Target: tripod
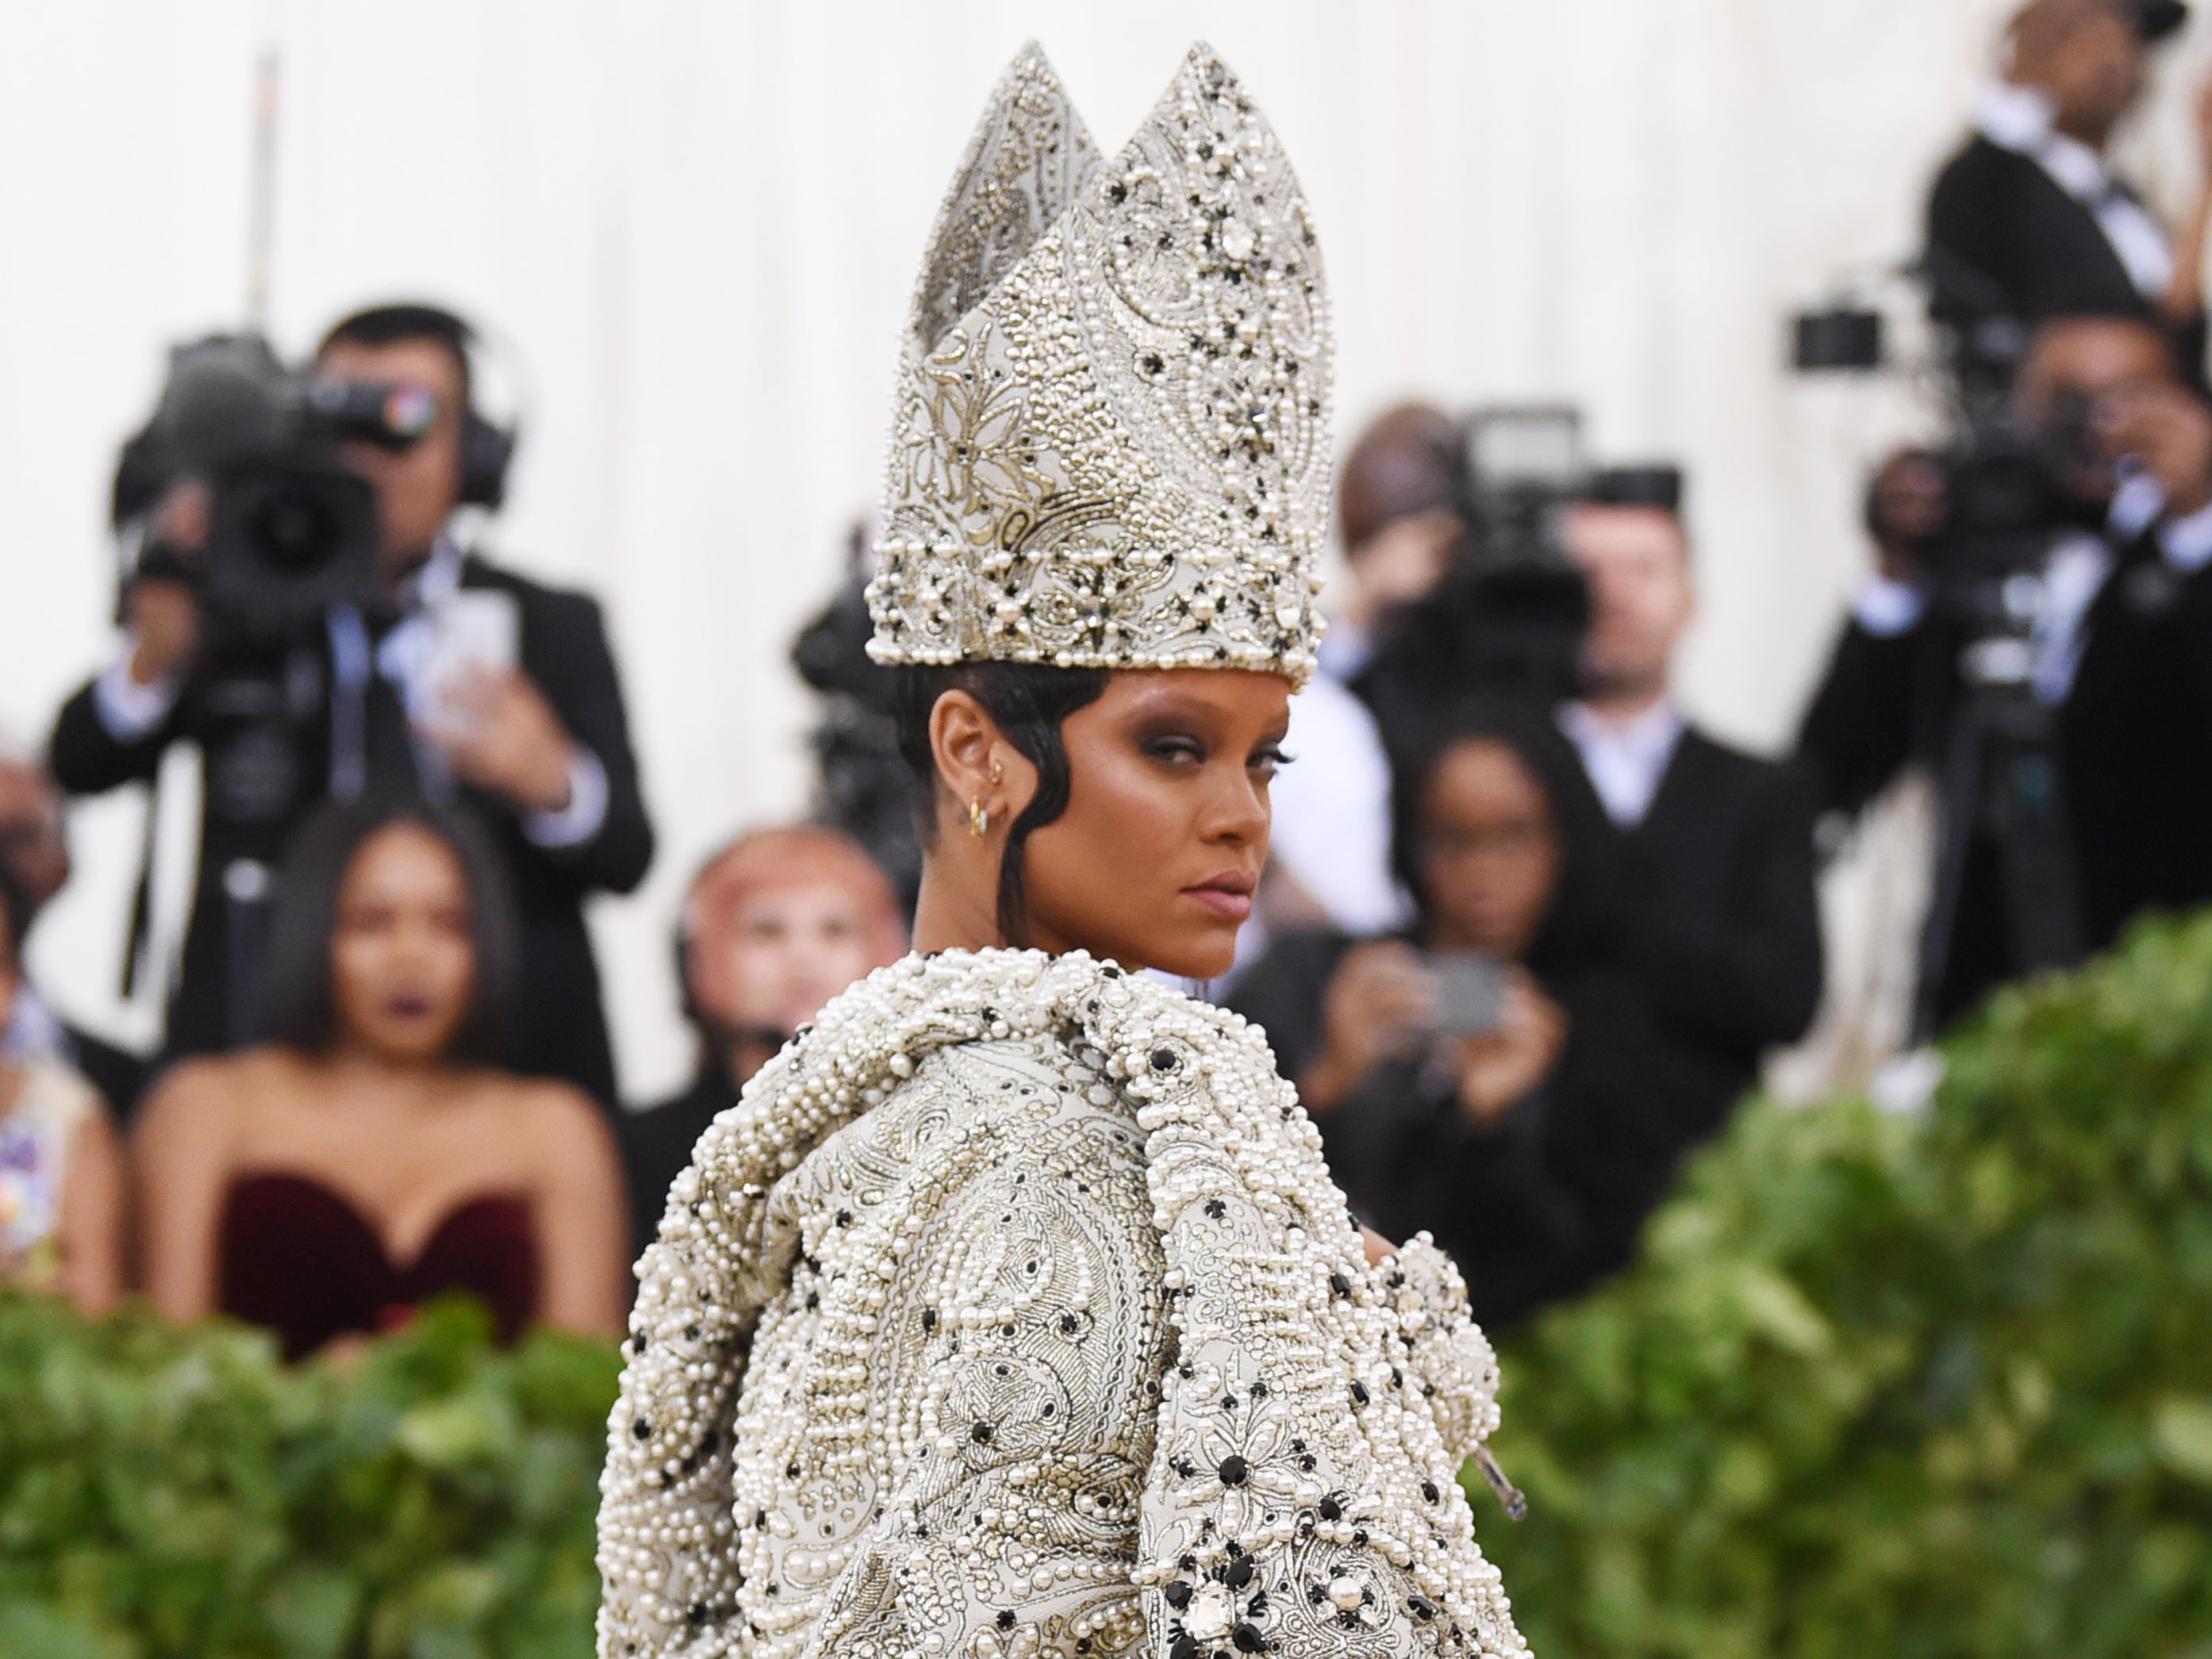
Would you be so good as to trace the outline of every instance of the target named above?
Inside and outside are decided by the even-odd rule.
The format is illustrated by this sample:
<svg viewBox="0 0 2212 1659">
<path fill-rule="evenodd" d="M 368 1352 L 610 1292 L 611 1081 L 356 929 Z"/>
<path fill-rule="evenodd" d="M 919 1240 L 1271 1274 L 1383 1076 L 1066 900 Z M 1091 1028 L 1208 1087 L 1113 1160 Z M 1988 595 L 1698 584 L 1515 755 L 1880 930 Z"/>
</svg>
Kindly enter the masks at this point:
<svg viewBox="0 0 2212 1659">
<path fill-rule="evenodd" d="M 2037 698 L 2029 682 L 2029 646 L 2023 638 L 1999 636 L 1974 641 L 1960 653 L 1963 695 L 1952 710 L 1940 781 L 1939 845 L 1930 906 L 1922 940 L 1912 1030 L 1916 1042 L 1934 1036 L 1947 982 L 1959 954 L 1960 913 L 1978 852 L 1988 857 L 2005 924 L 2011 973 L 2027 974 L 2072 964 L 2081 954 L 2073 866 L 2059 786 L 2054 709 Z"/>
</svg>

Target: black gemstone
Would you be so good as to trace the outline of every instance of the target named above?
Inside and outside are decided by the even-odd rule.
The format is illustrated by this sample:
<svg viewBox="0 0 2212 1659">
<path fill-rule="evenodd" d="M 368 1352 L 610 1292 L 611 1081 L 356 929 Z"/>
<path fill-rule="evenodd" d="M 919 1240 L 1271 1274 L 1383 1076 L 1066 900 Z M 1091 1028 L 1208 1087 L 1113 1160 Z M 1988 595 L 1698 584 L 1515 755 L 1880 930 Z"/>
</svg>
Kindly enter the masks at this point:
<svg viewBox="0 0 2212 1659">
<path fill-rule="evenodd" d="M 1170 1582 L 1164 1587 L 1164 1598 L 1170 1607 L 1178 1610 L 1187 1607 L 1194 1594 L 1193 1586 L 1186 1581 L 1178 1579 Z"/>
<path fill-rule="evenodd" d="M 635 1438 L 641 1441 L 650 1438 L 653 1431 L 649 1419 L 638 1419 L 634 1422 L 632 1431 Z"/>
<path fill-rule="evenodd" d="M 998 1613 L 996 1622 L 1000 1629 L 1005 1630 L 1012 1628 L 1016 1621 L 1016 1616 L 1011 1609 L 1004 1609 Z"/>
<path fill-rule="evenodd" d="M 1218 1467 L 1218 1476 L 1224 1485 L 1232 1486 L 1240 1486 L 1249 1478 L 1249 1468 L 1248 1462 L 1243 1456 L 1232 1454 L 1222 1461 Z"/>
<path fill-rule="evenodd" d="M 1425 1480 L 1420 1486 L 1425 1500 L 1433 1504 L 1439 1500 L 1440 1492 L 1436 1483 L 1432 1480 Z"/>
<path fill-rule="evenodd" d="M 1340 1518 L 1342 1512 L 1340 1504 L 1333 1496 L 1324 1496 L 1316 1505 L 1317 1511 L 1324 1519 L 1333 1522 Z"/>
<path fill-rule="evenodd" d="M 694 1602 L 689 1610 L 687 1615 L 687 1622 L 695 1628 L 703 1625 L 708 1614 L 708 1609 L 703 1602 Z"/>
<path fill-rule="evenodd" d="M 1331 1274 L 1329 1282 L 1334 1293 L 1340 1297 L 1349 1297 L 1352 1291 L 1349 1278 L 1340 1271 Z"/>
<path fill-rule="evenodd" d="M 1170 1650 L 1170 1659 L 1196 1659 L 1200 1652 L 1200 1645 L 1195 1637 L 1187 1632 L 1177 1638 Z"/>
<path fill-rule="evenodd" d="M 1255 1399 L 1265 1399 L 1269 1392 L 1268 1385 L 1262 1380 L 1255 1380 L 1251 1385 L 1249 1391 L 1252 1397 Z"/>
<path fill-rule="evenodd" d="M 1153 1051 L 1150 1058 L 1151 1066 L 1155 1071 L 1165 1072 L 1174 1069 L 1176 1064 L 1176 1058 L 1172 1050 L 1163 1048 Z"/>
<path fill-rule="evenodd" d="M 1364 1382 L 1355 1380 L 1352 1385 L 1351 1390 L 1353 1400 L 1358 1403 L 1363 1405 L 1368 1403 L 1371 1396 Z"/>
<path fill-rule="evenodd" d="M 1416 1619 L 1425 1621 L 1430 1620 L 1434 1617 L 1435 1607 L 1425 1598 L 1417 1595 L 1408 1598 L 1407 1607 Z"/>
<path fill-rule="evenodd" d="M 1232 1589 L 1241 1589 L 1250 1582 L 1255 1570 L 1253 1558 L 1249 1554 L 1237 1557 L 1228 1565 L 1224 1581 Z"/>
<path fill-rule="evenodd" d="M 1259 1653 L 1266 1650 L 1267 1645 L 1263 1634 L 1258 1627 L 1249 1623 L 1240 1623 L 1232 1630 L 1231 1639 L 1239 1651 L 1246 1653 Z"/>
<path fill-rule="evenodd" d="M 989 1443 L 994 1437 L 994 1426 L 988 1422 L 977 1422 L 971 1426 L 971 1440 L 979 1444 Z"/>
<path fill-rule="evenodd" d="M 841 1227 L 849 1226 L 853 1219 L 851 1211 L 841 1208 L 836 1213 L 835 1218 L 836 1224 Z"/>
<path fill-rule="evenodd" d="M 925 1309 L 921 1316 L 921 1323 L 925 1333 L 933 1333 L 938 1322 L 938 1314 L 934 1309 Z"/>
</svg>

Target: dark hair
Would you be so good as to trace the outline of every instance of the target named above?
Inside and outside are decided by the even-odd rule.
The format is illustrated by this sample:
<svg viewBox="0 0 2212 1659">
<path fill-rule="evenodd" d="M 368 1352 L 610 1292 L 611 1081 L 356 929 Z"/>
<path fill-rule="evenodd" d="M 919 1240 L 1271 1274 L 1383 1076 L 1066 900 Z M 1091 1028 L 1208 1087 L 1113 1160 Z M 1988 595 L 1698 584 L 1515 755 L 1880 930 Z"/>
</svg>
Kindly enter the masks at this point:
<svg viewBox="0 0 2212 1659">
<path fill-rule="evenodd" d="M 414 342 L 427 342 L 442 348 L 456 362 L 463 406 L 471 404 L 471 370 L 470 351 L 476 332 L 467 322 L 452 311 L 423 301 L 384 303 L 353 313 L 331 326 L 318 344 L 315 355 L 319 359 L 333 346 L 343 343 L 374 348 Z"/>
<path fill-rule="evenodd" d="M 12 966 L 19 977 L 22 971 L 21 954 L 32 918 L 33 907 L 29 890 L 6 861 L 0 860 L 0 963 Z"/>
<path fill-rule="evenodd" d="M 1423 879 L 1423 811 L 1428 790 L 1441 764 L 1454 750 L 1470 743 L 1492 742 L 1509 749 L 1524 765 L 1545 796 L 1559 852 L 1559 875 L 1526 963 L 1539 979 L 1553 983 L 1613 957 L 1621 947 L 1619 836 L 1607 819 L 1572 747 L 1541 708 L 1510 698 L 1480 698 L 1458 704 L 1438 720 L 1426 743 L 1407 763 L 1393 768 L 1393 869 L 1413 898 L 1425 927 L 1432 902 Z"/>
<path fill-rule="evenodd" d="M 477 820 L 453 808 L 406 797 L 371 797 L 356 802 L 327 805 L 309 818 L 293 840 L 282 868 L 263 955 L 264 1030 L 268 1039 L 310 1053 L 327 1052 L 338 1036 L 331 955 L 340 891 L 356 856 L 370 838 L 394 825 L 420 826 L 451 848 L 459 864 L 468 898 L 475 969 L 471 1000 L 448 1051 L 457 1060 L 483 1060 L 494 1059 L 510 1008 L 520 963 L 514 908 L 506 871 Z"/>
<path fill-rule="evenodd" d="M 1012 945 L 1023 945 L 1027 936 L 1022 852 L 1028 835 L 1063 814 L 1072 787 L 1068 759 L 1060 728 L 1066 718 L 1103 695 L 1110 671 L 1005 662 L 975 662 L 941 666 L 908 666 L 898 670 L 895 708 L 899 752 L 911 775 L 918 836 L 926 849 L 934 843 L 939 779 L 929 736 L 930 714 L 944 693 L 958 689 L 976 698 L 1018 751 L 1036 769 L 1036 793 L 1009 827 L 1000 875 L 995 915 L 1000 933 Z"/>
</svg>

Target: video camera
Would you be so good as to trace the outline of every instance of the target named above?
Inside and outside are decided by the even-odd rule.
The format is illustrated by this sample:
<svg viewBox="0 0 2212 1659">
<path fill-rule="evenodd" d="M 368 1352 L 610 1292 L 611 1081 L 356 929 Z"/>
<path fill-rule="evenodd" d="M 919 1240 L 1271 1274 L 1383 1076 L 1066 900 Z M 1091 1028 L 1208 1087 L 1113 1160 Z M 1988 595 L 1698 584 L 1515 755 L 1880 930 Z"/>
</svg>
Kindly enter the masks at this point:
<svg viewBox="0 0 2212 1659">
<path fill-rule="evenodd" d="M 1586 480 L 1577 410 L 1558 405 L 1485 407 L 1464 417 L 1453 489 L 1452 509 L 1466 527 L 1448 570 L 1434 589 L 1400 618 L 1388 651 L 1393 672 L 1445 701 L 1477 693 L 1523 696 L 1547 703 L 1571 695 L 1589 610 L 1586 586 L 1563 545 L 1559 521 L 1565 507 L 1579 495 Z"/>
<path fill-rule="evenodd" d="M 324 379 L 287 370 L 265 340 L 255 335 L 216 335 L 176 347 L 154 417 L 127 448 L 118 489 L 118 518 L 126 499 L 149 508 L 179 478 L 203 479 L 212 491 L 206 541 L 200 548 L 178 548 L 154 535 L 140 544 L 125 574 L 185 580 L 200 593 L 212 642 L 250 645 L 274 641 L 336 605 L 367 605 L 376 597 L 379 529 L 374 492 L 367 481 L 337 464 L 336 445 L 359 438 L 397 452 L 420 440 L 436 414 L 434 398 L 418 387 Z"/>
</svg>

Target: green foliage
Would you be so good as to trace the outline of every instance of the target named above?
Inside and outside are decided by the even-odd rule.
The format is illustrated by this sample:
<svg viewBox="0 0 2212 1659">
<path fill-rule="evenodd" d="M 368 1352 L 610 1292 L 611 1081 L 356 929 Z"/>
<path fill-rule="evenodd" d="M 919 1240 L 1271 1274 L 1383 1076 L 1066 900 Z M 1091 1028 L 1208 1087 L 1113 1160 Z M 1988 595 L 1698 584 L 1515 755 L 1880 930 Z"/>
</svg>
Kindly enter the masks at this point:
<svg viewBox="0 0 2212 1659">
<path fill-rule="evenodd" d="M 1752 1105 L 1653 1221 L 1639 1264 L 1596 1297 L 1542 1318 L 1505 1346 L 1506 1423 L 1497 1453 L 1531 1498 L 1528 1521 L 1482 1525 L 1532 1644 L 1546 1659 L 1841 1659 L 1842 1656 L 2200 1659 L 2212 1655 L 2212 923 L 2151 925 L 2116 957 L 2074 976 L 2007 993 L 1946 1046 L 1947 1077 L 1929 1114 L 1905 1120 L 1850 1101 L 1805 1110 Z"/>
<path fill-rule="evenodd" d="M 437 1304 L 350 1364 L 283 1367 L 267 1338 L 224 1323 L 180 1330 L 140 1311 L 86 1323 L 48 1299 L 0 1294 L 0 1652 L 17 1659 L 560 1659 L 588 1656 L 599 1587 L 592 1560 L 596 1481 L 617 1367 L 610 1347 L 546 1334 L 507 1353 L 492 1348 L 481 1310 L 461 1300 Z"/>
<path fill-rule="evenodd" d="M 1542 1659 L 2212 1659 L 2212 922 L 2148 927 L 2118 956 L 2073 977 L 2005 994 L 1947 1047 L 1948 1078 L 1930 1113 L 1905 1119 L 1850 1101 L 1805 1110 L 1751 1106 L 1653 1221 L 1639 1264 L 1599 1295 L 1545 1318 L 1506 1345 L 1506 1426 L 1496 1449 L 1532 1499 L 1529 1519 L 1512 1526 L 1478 1489 L 1483 1534 Z M 222 1323 L 179 1331 L 139 1312 L 85 1324 L 52 1302 L 0 1294 L 0 1656 L 38 1659 L 580 1659 L 591 1651 L 594 1486 L 617 1364 L 607 1348 L 544 1334 L 501 1354 L 472 1307 L 442 1304 L 350 1365 L 281 1366 L 266 1340 Z"/>
</svg>

